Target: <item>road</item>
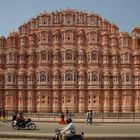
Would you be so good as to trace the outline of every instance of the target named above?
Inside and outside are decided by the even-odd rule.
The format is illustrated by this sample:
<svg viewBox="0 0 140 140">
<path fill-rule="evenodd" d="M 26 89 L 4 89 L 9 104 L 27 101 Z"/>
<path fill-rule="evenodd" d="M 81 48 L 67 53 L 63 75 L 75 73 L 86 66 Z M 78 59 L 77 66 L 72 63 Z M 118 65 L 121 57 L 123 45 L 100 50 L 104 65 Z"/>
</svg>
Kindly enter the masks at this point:
<svg viewBox="0 0 140 140">
<path fill-rule="evenodd" d="M 140 123 L 96 123 L 92 125 L 88 125 L 84 123 L 75 123 L 76 128 L 77 132 L 77 133 L 84 132 L 86 134 L 140 134 Z M 33 133 L 47 133 L 54 134 L 55 127 L 56 128 L 60 128 L 64 127 L 64 125 L 60 125 L 57 123 L 37 122 L 34 123 L 37 125 L 37 129 L 35 130 L 29 130 L 25 129 L 21 130 L 14 130 L 11 126 L 11 122 L 4 122 L 6 123 L 0 122 L 0 132 L 11 132 L 16 133 L 20 132 Z"/>
</svg>

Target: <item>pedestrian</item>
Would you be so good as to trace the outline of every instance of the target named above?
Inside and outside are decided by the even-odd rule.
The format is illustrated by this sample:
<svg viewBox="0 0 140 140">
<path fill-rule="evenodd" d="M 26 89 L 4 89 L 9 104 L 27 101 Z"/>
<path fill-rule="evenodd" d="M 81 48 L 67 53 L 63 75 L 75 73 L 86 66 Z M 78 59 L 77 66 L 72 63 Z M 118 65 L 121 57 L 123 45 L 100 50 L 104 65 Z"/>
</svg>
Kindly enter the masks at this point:
<svg viewBox="0 0 140 140">
<path fill-rule="evenodd" d="M 17 114 L 19 113 L 15 112 L 14 113 L 12 117 L 12 121 L 15 121 L 17 118 Z"/>
<path fill-rule="evenodd" d="M 1 114 L 1 118 L 4 123 L 6 119 L 6 115 L 5 110 L 3 107 Z"/>
<path fill-rule="evenodd" d="M 66 115 L 70 114 L 69 113 L 68 108 L 66 108 Z"/>
<path fill-rule="evenodd" d="M 65 124 L 64 115 L 62 111 L 61 113 L 60 120 L 59 124 L 63 124 L 61 125 Z"/>
<path fill-rule="evenodd" d="M 67 107 L 66 110 L 66 121 L 65 121 L 67 125 L 68 123 L 68 119 L 71 118 Z"/>
<path fill-rule="evenodd" d="M 89 112 L 89 124 L 92 125 L 92 120 L 93 114 L 91 109 Z"/>
<path fill-rule="evenodd" d="M 88 126 L 89 120 L 89 109 L 86 114 L 86 122 Z"/>
</svg>

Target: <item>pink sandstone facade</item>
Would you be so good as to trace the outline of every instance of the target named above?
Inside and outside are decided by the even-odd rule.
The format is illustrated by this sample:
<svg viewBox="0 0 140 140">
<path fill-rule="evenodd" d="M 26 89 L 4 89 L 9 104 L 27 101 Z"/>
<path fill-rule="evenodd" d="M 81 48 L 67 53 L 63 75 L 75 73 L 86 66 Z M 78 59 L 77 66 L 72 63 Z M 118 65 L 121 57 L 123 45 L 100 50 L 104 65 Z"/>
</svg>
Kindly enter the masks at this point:
<svg viewBox="0 0 140 140">
<path fill-rule="evenodd" d="M 45 12 L 27 22 L 27 23 L 20 26 L 18 31 L 10 33 L 7 38 L 3 37 L 0 38 L 0 107 L 3 107 L 7 110 L 16 111 L 14 110 L 30 112 L 58 112 L 63 111 L 67 108 L 73 112 L 86 112 L 87 110 L 91 110 L 99 112 L 140 112 L 140 33 L 140 28 L 136 27 L 131 34 L 124 32 L 120 32 L 117 26 L 108 22 L 108 21 L 93 13 L 89 13 L 68 9 L 61 11 L 57 11 L 50 13 Z"/>
</svg>

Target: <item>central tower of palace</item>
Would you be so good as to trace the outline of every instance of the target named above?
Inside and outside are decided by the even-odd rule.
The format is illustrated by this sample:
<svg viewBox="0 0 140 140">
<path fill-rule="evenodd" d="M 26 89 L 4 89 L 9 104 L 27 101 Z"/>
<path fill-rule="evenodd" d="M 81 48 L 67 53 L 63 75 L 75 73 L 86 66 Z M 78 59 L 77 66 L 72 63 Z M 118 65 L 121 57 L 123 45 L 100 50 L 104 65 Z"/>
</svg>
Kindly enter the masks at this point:
<svg viewBox="0 0 140 140">
<path fill-rule="evenodd" d="M 0 107 L 4 108 L 11 111 L 38 112 L 58 112 L 63 111 L 67 108 L 72 112 L 85 112 L 88 110 L 92 110 L 98 112 L 140 112 L 140 27 L 135 27 L 131 34 L 124 32 L 120 32 L 117 26 L 108 22 L 107 20 L 94 13 L 89 13 L 73 10 L 68 8 L 62 11 L 57 11 L 50 13 L 45 12 L 30 20 L 26 23 L 20 26 L 18 31 L 10 33 L 8 37 L 0 37 Z"/>
</svg>

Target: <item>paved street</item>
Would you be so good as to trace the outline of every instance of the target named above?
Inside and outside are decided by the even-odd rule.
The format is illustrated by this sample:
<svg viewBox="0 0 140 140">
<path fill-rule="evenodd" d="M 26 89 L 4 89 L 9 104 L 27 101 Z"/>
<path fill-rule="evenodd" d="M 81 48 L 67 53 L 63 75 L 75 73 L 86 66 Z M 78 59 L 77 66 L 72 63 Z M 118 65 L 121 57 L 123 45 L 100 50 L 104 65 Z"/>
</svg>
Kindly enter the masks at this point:
<svg viewBox="0 0 140 140">
<path fill-rule="evenodd" d="M 130 137 L 134 137 L 132 136 L 139 137 L 140 139 L 140 123 L 95 123 L 91 126 L 92 125 L 87 125 L 84 123 L 75 123 L 76 128 L 77 132 L 77 133 L 84 132 L 84 133 L 86 137 L 90 136 L 97 137 L 104 137 L 121 136 L 126 137 L 124 136 Z M 54 136 L 54 132 L 55 128 L 60 128 L 64 126 L 58 124 L 58 123 L 37 122 L 36 121 L 37 129 L 35 130 L 26 130 L 28 129 L 20 130 L 13 130 L 11 126 L 11 122 L 4 122 L 6 123 L 0 122 L 0 134 L 2 138 L 2 133 L 4 136 L 4 134 L 8 136 L 9 135 L 21 135 L 21 137 L 25 135 L 26 137 L 31 136 L 39 136 L 39 138 L 45 138 L 42 136 Z M 1 138 L 0 140 L 2 140 Z"/>
</svg>

